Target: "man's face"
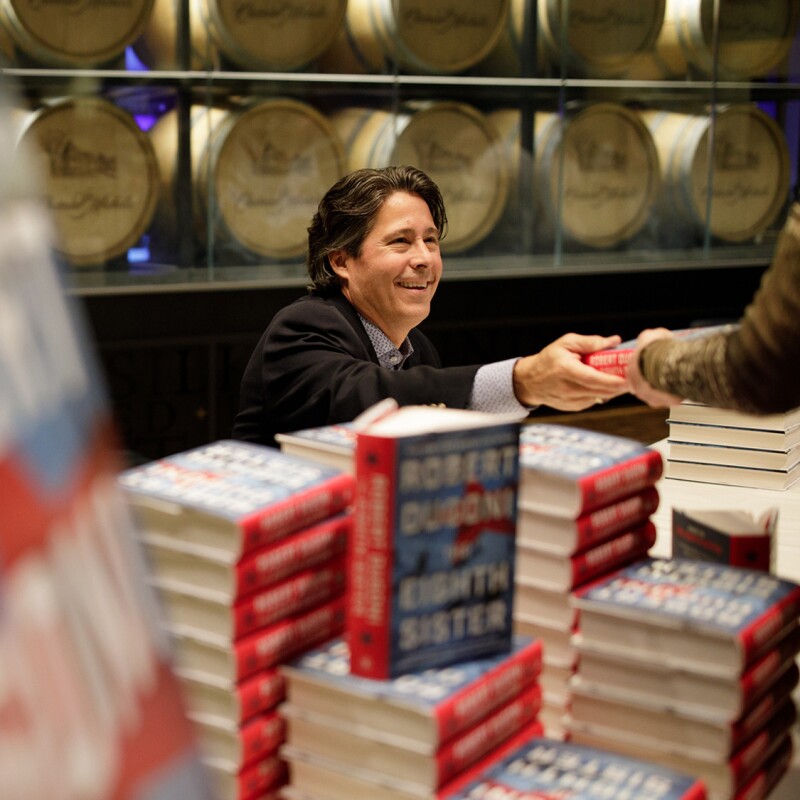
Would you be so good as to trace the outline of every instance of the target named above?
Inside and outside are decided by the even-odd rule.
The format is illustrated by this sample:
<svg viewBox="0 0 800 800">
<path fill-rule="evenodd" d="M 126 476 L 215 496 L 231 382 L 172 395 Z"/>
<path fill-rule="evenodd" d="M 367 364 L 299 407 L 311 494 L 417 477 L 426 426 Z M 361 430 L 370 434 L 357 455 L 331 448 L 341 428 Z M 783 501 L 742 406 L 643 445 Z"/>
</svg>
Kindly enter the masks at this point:
<svg viewBox="0 0 800 800">
<path fill-rule="evenodd" d="M 419 196 L 399 191 L 386 199 L 362 245 L 361 252 L 354 258 L 341 250 L 330 253 L 330 262 L 341 281 L 343 294 L 360 313 L 377 326 L 399 347 L 409 331 L 429 316 L 431 300 L 437 288 L 443 270 L 437 230 L 427 204 Z"/>
</svg>

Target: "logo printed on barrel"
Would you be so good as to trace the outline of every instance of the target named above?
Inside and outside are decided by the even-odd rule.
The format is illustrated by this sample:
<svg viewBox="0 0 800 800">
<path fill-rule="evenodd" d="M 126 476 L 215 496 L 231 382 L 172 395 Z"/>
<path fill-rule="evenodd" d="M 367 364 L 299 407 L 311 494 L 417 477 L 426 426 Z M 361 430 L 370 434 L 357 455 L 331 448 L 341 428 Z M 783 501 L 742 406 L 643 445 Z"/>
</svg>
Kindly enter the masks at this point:
<svg viewBox="0 0 800 800">
<path fill-rule="evenodd" d="M 405 24 L 430 27 L 438 34 L 442 34 L 466 28 L 485 29 L 493 23 L 487 16 L 474 11 L 468 12 L 458 7 L 461 3 L 453 3 L 450 7 L 435 10 L 419 7 L 406 10 L 403 15 L 403 20 Z"/>
<path fill-rule="evenodd" d="M 430 173 L 447 193 L 448 202 L 463 201 L 481 201 L 480 185 L 475 185 L 474 179 L 475 160 L 468 155 L 445 148 L 440 141 L 418 136 L 413 140 L 422 170 Z"/>
<path fill-rule="evenodd" d="M 248 0 L 250 1 L 237 4 L 235 8 L 234 18 L 239 22 L 245 23 L 251 21 L 265 21 L 277 27 L 298 21 L 323 20 L 328 16 L 328 10 L 324 3 L 314 2 L 293 2 L 289 0 Z"/>
<path fill-rule="evenodd" d="M 639 28 L 648 24 L 649 18 L 642 13 L 637 13 L 631 8 L 623 9 L 616 3 L 613 8 L 600 9 L 571 5 L 569 13 L 569 24 L 591 28 L 598 32 L 616 30 L 623 26 Z"/>
<path fill-rule="evenodd" d="M 47 153 L 51 176 L 59 178 L 81 178 L 101 176 L 113 179 L 117 178 L 117 161 L 115 157 L 80 149 L 67 134 L 51 137 L 43 142 L 43 149 Z"/>
<path fill-rule="evenodd" d="M 131 210 L 134 206 L 134 201 L 131 195 L 121 195 L 107 192 L 99 193 L 90 190 L 74 194 L 67 198 L 47 197 L 47 206 L 51 211 L 63 213 L 67 211 L 70 218 L 78 220 L 107 211 Z"/>
</svg>

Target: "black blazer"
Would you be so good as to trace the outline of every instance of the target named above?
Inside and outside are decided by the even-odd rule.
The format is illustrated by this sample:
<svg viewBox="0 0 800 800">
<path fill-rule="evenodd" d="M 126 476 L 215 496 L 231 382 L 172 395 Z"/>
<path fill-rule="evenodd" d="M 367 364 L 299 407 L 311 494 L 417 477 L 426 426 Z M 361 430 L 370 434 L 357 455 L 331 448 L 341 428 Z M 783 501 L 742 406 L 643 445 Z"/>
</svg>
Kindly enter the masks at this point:
<svg viewBox="0 0 800 800">
<path fill-rule="evenodd" d="M 341 294 L 328 298 L 312 295 L 305 296 L 279 311 L 272 319 L 249 360 L 241 384 L 239 410 L 235 419 L 232 435 L 237 439 L 274 445 L 274 434 L 351 420 L 371 405 L 387 397 L 394 397 L 400 405 L 419 404 L 443 404 L 449 407 L 466 408 L 479 365 L 442 368 L 438 353 L 426 336 L 414 328 L 409 335 L 414 351 L 400 371 L 392 371 L 380 366 L 375 351 L 355 309 Z"/>
</svg>

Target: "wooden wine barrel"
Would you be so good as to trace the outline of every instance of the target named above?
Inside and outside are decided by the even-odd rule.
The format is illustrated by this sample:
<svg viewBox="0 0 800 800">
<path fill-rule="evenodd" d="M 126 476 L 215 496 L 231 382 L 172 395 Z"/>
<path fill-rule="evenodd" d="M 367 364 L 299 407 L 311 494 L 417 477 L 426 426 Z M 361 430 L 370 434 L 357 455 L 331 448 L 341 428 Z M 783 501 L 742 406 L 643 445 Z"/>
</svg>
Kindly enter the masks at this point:
<svg viewBox="0 0 800 800">
<path fill-rule="evenodd" d="M 701 73 L 710 76 L 714 73 L 714 10 L 719 2 L 719 29 L 717 39 L 718 55 L 717 76 L 724 79 L 738 79 L 762 77 L 768 74 L 786 59 L 797 31 L 800 17 L 800 4 L 794 0 L 669 0 L 668 15 L 687 61 Z"/>
<path fill-rule="evenodd" d="M 196 69 L 208 66 L 218 67 L 220 52 L 239 68 L 257 71 L 295 71 L 308 66 L 330 45 L 343 23 L 347 0 L 283 0 L 252 0 L 248 4 L 230 0 L 188 0 L 188 5 L 191 52 L 188 65 Z M 176 46 L 178 10 L 182 0 L 156 0 L 151 18 L 141 38 L 135 45 L 137 56 L 153 69 L 174 69 L 179 67 Z"/>
<path fill-rule="evenodd" d="M 19 137 L 20 146 L 27 149 L 33 161 L 34 173 L 43 176 L 43 191 L 47 205 L 53 214 L 58 235 L 57 250 L 74 266 L 99 265 L 125 253 L 148 229 L 157 204 L 159 187 L 158 166 L 149 138 L 138 127 L 130 114 L 103 98 L 75 97 L 53 101 L 26 116 Z"/>
<path fill-rule="evenodd" d="M 537 23 L 542 43 L 547 55 L 556 69 L 561 70 L 564 66 L 568 74 L 604 77 L 620 76 L 627 70 L 634 59 L 652 50 L 658 38 L 664 18 L 666 0 L 649 0 L 645 2 L 632 2 L 628 0 L 567 0 L 539 0 L 537 7 Z"/>
<path fill-rule="evenodd" d="M 563 121 L 556 113 L 541 112 L 536 114 L 534 122 L 534 151 L 532 164 L 519 160 L 530 156 L 520 150 L 520 113 L 506 108 L 492 113 L 490 119 L 500 132 L 511 175 L 531 175 L 536 217 L 539 223 L 538 232 L 553 237 L 559 224 L 568 239 L 591 248 L 608 248 L 616 246 L 635 236 L 648 221 L 659 192 L 660 181 L 657 151 L 649 131 L 636 113 L 618 104 L 600 103 L 586 107 Z M 510 207 L 508 212 L 519 216 L 518 209 Z M 519 193 L 512 188 L 510 197 Z"/>
<path fill-rule="evenodd" d="M 396 64 L 401 71 L 426 74 L 451 74 L 461 72 L 476 64 L 489 53 L 503 32 L 509 7 L 509 0 L 483 0 L 479 3 L 466 3 L 461 0 L 349 0 L 343 29 L 320 59 L 320 68 L 327 72 L 358 73 L 379 73 L 392 69 Z"/>
<path fill-rule="evenodd" d="M 789 154 L 784 135 L 775 121 L 756 106 L 748 104 L 734 104 L 717 110 L 713 131 L 710 116 L 658 111 L 642 112 L 642 116 L 651 131 L 659 153 L 663 183 L 662 206 L 677 223 L 681 221 L 701 234 L 708 225 L 712 235 L 724 241 L 739 242 L 753 238 L 774 223 L 787 201 L 789 185 Z M 713 145 L 712 157 L 709 163 L 709 150 Z M 711 211 L 708 215 L 709 187 Z"/>
<path fill-rule="evenodd" d="M 195 228 L 199 237 L 204 240 L 211 223 L 213 235 L 221 244 L 237 244 L 256 255 L 277 259 L 295 258 L 304 254 L 307 242 L 307 228 L 322 196 L 345 171 L 345 159 L 343 147 L 327 118 L 305 102 L 280 98 L 253 102 L 239 108 L 228 110 L 195 106 L 191 114 L 191 150 L 193 203 Z M 173 196 L 176 173 L 177 124 L 175 112 L 170 112 L 155 125 L 151 134 L 165 180 L 164 197 Z"/>
<path fill-rule="evenodd" d="M 367 167 L 376 168 L 396 164 L 414 165 L 426 172 L 439 186 L 446 206 L 449 230 L 442 244 L 443 252 L 462 252 L 474 246 L 489 234 L 499 219 L 506 201 L 508 175 L 496 132 L 483 113 L 467 104 L 445 101 L 405 106 L 396 114 L 383 110 L 348 108 L 331 115 L 331 120 L 345 147 L 348 159 L 348 171 Z"/>
<path fill-rule="evenodd" d="M 104 64 L 122 55 L 127 47 L 142 33 L 151 13 L 153 0 L 122 0 L 122 2 L 88 3 L 81 0 L 56 0 L 37 2 L 26 0 L 0 0 L 0 21 L 19 52 L 35 62 L 58 67 L 88 67 Z"/>
</svg>

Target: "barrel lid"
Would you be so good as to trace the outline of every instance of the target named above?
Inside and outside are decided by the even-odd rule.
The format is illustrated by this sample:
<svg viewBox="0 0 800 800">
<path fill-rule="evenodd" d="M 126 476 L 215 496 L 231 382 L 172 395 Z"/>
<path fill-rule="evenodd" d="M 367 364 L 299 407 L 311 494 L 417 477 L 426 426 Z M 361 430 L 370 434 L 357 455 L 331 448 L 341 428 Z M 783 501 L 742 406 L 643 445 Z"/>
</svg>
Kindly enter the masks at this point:
<svg viewBox="0 0 800 800">
<path fill-rule="evenodd" d="M 348 0 L 287 0 L 277 3 L 272 0 L 252 0 L 246 4 L 229 0 L 201 0 L 199 7 L 212 37 L 221 50 L 233 61 L 245 68 L 284 71 L 302 68 L 312 61 L 330 45 L 343 23 Z"/>
<path fill-rule="evenodd" d="M 55 101 L 32 113 L 21 132 L 20 141 L 34 159 L 38 174 L 44 176 L 43 189 L 47 205 L 54 216 L 58 234 L 57 249 L 75 266 L 97 265 L 122 254 L 137 242 L 151 222 L 158 199 L 158 168 L 150 140 L 137 126 L 131 115 L 103 98 L 75 97 Z"/>
<path fill-rule="evenodd" d="M 0 0 L 0 12 L 9 34 L 20 49 L 35 60 L 58 66 L 89 66 L 106 62 L 118 56 L 143 32 L 151 12 L 154 0 L 116 0 L 112 2 L 91 3 L 84 0 L 43 0 L 37 3 L 26 0 Z"/>
<path fill-rule="evenodd" d="M 448 213 L 448 231 L 441 248 L 446 252 L 459 252 L 474 246 L 492 231 L 504 210 L 508 191 L 508 172 L 497 132 L 486 116 L 468 104 L 450 101 L 429 103 L 421 108 L 408 107 L 408 122 L 398 135 L 392 152 L 391 163 L 414 164 L 427 173 L 439 186 Z"/>
<path fill-rule="evenodd" d="M 624 72 L 636 57 L 651 50 L 655 45 L 664 19 L 666 0 L 652 0 L 648 2 L 631 2 L 627 0 L 569 0 L 566 10 L 564 0 L 540 0 L 538 7 L 538 21 L 544 40 L 556 61 L 565 51 L 570 66 L 582 73 L 601 75 L 614 75 Z M 564 31 L 565 9 L 567 29 Z"/>
<path fill-rule="evenodd" d="M 466 3 L 461 0 L 376 0 L 371 11 L 375 34 L 381 40 L 385 51 L 405 67 L 424 72 L 437 73 L 451 73 L 463 71 L 476 64 L 490 52 L 504 31 L 509 10 L 509 0 L 483 0 L 479 3 Z"/>
<path fill-rule="evenodd" d="M 597 103 L 582 110 L 565 122 L 562 129 L 557 115 L 550 115 L 550 134 L 537 132 L 537 173 L 545 201 L 550 203 L 550 213 L 553 217 L 560 205 L 560 218 L 565 234 L 590 247 L 609 247 L 634 236 L 646 223 L 658 194 L 660 183 L 658 154 L 649 129 L 635 112 L 615 103 Z"/>
<path fill-rule="evenodd" d="M 343 148 L 329 121 L 311 106 L 299 101 L 279 98 L 256 102 L 244 111 L 238 113 L 215 149 L 212 170 L 213 185 L 209 190 L 224 228 L 235 240 L 252 252 L 272 258 L 289 258 L 303 255 L 307 245 L 307 227 L 323 195 L 343 175 L 345 160 Z"/>
<path fill-rule="evenodd" d="M 710 174 L 712 196 L 710 230 L 714 236 L 727 241 L 744 241 L 763 231 L 773 223 L 783 208 L 789 189 L 789 155 L 786 141 L 780 128 L 774 120 L 753 104 L 736 104 L 719 109 L 715 120 L 712 169 L 709 173 L 708 152 L 708 136 L 712 134 L 709 122 L 700 117 L 705 130 L 691 156 L 691 195 L 697 218 L 704 222 L 707 218 L 707 199 Z"/>
</svg>

